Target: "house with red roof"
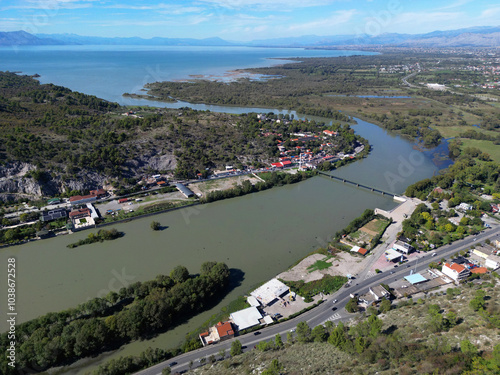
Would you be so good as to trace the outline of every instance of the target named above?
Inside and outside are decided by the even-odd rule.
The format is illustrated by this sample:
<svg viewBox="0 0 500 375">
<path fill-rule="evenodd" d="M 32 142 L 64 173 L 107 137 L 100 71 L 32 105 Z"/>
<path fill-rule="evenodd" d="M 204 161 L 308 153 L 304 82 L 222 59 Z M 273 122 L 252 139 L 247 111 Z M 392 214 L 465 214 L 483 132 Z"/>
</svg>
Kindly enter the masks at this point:
<svg viewBox="0 0 500 375">
<path fill-rule="evenodd" d="M 231 322 L 227 321 L 228 322 L 219 322 L 214 326 L 210 327 L 208 331 L 199 334 L 200 341 L 201 341 L 203 346 L 213 344 L 233 338 L 235 334 L 235 332 Z"/>
<path fill-rule="evenodd" d="M 443 273 L 451 278 L 457 283 L 458 283 L 463 280 L 469 276 L 471 272 L 467 268 L 460 264 L 455 263 L 447 264 L 449 263 L 444 263 L 442 270 Z"/>
<path fill-rule="evenodd" d="M 221 322 L 217 323 L 216 328 L 218 333 L 219 339 L 219 341 L 223 341 L 234 337 L 235 333 L 233 328 L 231 322 L 227 321 L 228 322 Z"/>
<path fill-rule="evenodd" d="M 330 136 L 336 136 L 337 134 L 338 133 L 330 130 L 325 130 L 324 129 L 323 134 Z"/>
<path fill-rule="evenodd" d="M 89 208 L 83 208 L 73 211 L 72 210 L 69 214 L 69 218 L 72 220 L 81 219 L 79 218 L 89 217 L 91 216 L 91 212 Z"/>
<path fill-rule="evenodd" d="M 364 256 L 368 253 L 368 250 L 364 248 L 360 248 L 358 251 L 358 253 Z"/>
</svg>

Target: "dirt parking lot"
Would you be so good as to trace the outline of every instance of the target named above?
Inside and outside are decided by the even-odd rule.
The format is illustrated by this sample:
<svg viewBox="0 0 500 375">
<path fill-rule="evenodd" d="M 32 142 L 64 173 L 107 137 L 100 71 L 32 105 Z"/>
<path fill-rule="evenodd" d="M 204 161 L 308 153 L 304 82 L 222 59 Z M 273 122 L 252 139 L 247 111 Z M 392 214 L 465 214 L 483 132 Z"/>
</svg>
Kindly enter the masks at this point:
<svg viewBox="0 0 500 375">
<path fill-rule="evenodd" d="M 321 279 L 325 274 L 342 276 L 355 275 L 364 269 L 367 259 L 356 255 L 352 255 L 346 252 L 338 252 L 334 258 L 330 258 L 327 262 L 331 262 L 332 266 L 326 269 L 321 270 L 317 270 L 310 272 L 309 267 L 319 260 L 326 260 L 327 256 L 320 254 L 314 254 L 306 258 L 291 269 L 281 273 L 276 277 L 289 281 L 294 281 L 303 280 L 306 282 Z"/>
</svg>

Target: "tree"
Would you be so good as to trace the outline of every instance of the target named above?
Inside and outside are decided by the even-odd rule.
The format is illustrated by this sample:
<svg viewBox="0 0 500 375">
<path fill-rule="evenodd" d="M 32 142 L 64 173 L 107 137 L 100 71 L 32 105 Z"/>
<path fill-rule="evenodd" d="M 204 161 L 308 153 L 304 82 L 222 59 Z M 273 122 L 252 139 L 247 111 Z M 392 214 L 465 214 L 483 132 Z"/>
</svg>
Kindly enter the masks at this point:
<svg viewBox="0 0 500 375">
<path fill-rule="evenodd" d="M 477 354 L 477 348 L 468 340 L 464 340 L 460 342 L 460 346 L 461 352 L 471 357 Z"/>
<path fill-rule="evenodd" d="M 383 323 L 381 319 L 380 319 L 375 315 L 371 315 L 368 320 L 368 321 L 370 328 L 370 336 L 374 338 L 376 338 L 380 333 L 381 332 Z"/>
<path fill-rule="evenodd" d="M 349 313 L 354 313 L 359 311 L 358 301 L 357 298 L 351 298 L 348 302 L 345 307 L 346 311 L 351 312 Z"/>
<path fill-rule="evenodd" d="M 167 366 L 168 367 L 163 368 L 162 371 L 162 375 L 170 375 L 171 373 L 171 368 Z"/>
<path fill-rule="evenodd" d="M 310 341 L 311 331 L 311 329 L 306 322 L 302 321 L 297 324 L 296 333 L 297 331 L 297 338 L 299 342 L 306 342 Z"/>
<path fill-rule="evenodd" d="M 383 313 L 387 312 L 391 310 L 391 301 L 387 299 L 383 299 L 380 305 L 379 309 L 381 313 Z"/>
<path fill-rule="evenodd" d="M 341 349 L 344 348 L 345 344 L 347 340 L 344 330 L 344 327 L 342 323 L 339 323 L 328 338 L 328 342 L 334 346 Z"/>
<path fill-rule="evenodd" d="M 170 276 L 176 283 L 181 283 L 185 281 L 189 278 L 189 273 L 186 267 L 180 265 L 176 267 L 171 271 Z"/>
<path fill-rule="evenodd" d="M 265 375 L 279 375 L 284 368 L 284 366 L 283 365 L 279 363 L 278 359 L 273 359 L 269 367 L 260 374 Z"/>
<path fill-rule="evenodd" d="M 230 355 L 232 356 L 236 356 L 242 354 L 242 345 L 240 341 L 238 340 L 236 340 L 232 342 L 230 351 Z"/>
<path fill-rule="evenodd" d="M 358 354 L 361 354 L 364 350 L 365 349 L 367 344 L 364 338 L 362 337 L 357 337 L 355 340 L 355 349 Z"/>
<path fill-rule="evenodd" d="M 324 326 L 322 325 L 318 325 L 313 329 L 311 333 L 311 337 L 314 342 L 326 342 L 328 336 Z"/>
<path fill-rule="evenodd" d="M 284 345 L 280 334 L 276 334 L 275 339 L 275 347 L 278 349 L 282 348 Z"/>
<path fill-rule="evenodd" d="M 225 349 L 221 349 L 218 353 L 222 360 L 223 359 L 224 359 L 226 354 L 226 350 Z"/>
<path fill-rule="evenodd" d="M 153 221 L 150 226 L 152 230 L 157 231 L 161 229 L 161 224 L 159 222 L 155 221 Z"/>
</svg>

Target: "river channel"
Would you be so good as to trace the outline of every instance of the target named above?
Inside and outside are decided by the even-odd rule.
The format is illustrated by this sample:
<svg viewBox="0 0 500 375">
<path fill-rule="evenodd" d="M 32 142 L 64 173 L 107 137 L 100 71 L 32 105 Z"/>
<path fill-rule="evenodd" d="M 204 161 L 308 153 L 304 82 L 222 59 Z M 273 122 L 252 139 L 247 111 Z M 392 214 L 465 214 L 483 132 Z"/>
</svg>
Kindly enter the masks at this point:
<svg viewBox="0 0 500 375">
<path fill-rule="evenodd" d="M 241 270 L 244 274 L 243 280 L 227 297 L 211 310 L 200 314 L 174 329 L 151 340 L 131 343 L 112 353 L 108 353 L 78 366 L 64 369 L 60 373 L 82 374 L 95 368 L 101 363 L 121 355 L 138 354 L 149 346 L 166 348 L 175 346 L 183 340 L 185 333 L 195 328 L 229 302 L 286 269 L 299 258 L 326 243 L 332 235 L 368 208 L 391 209 L 397 205 L 393 200 L 384 196 L 337 182 L 324 177 L 315 177 L 304 182 L 227 200 L 158 215 L 154 219 L 169 228 L 159 232 L 150 231 L 151 217 L 114 226 L 125 233 L 125 237 L 112 241 L 69 249 L 65 246 L 87 236 L 88 231 L 7 248 L 0 250 L 0 264 L 7 264 L 7 257 L 17 257 L 17 300 L 18 322 L 26 321 L 48 312 L 69 308 L 97 296 L 103 296 L 133 282 L 149 280 L 160 274 L 168 274 L 172 268 L 180 264 L 185 266 L 193 273 L 197 273 L 202 263 L 207 260 L 224 261 L 229 267 Z M 432 152 L 419 152 L 413 143 L 362 120 L 357 120 L 358 124 L 353 126 L 356 132 L 370 141 L 373 149 L 367 158 L 348 165 L 332 173 L 356 181 L 401 194 L 409 184 L 431 176 L 440 169 L 433 162 Z M 6 301 L 5 290 L 1 289 L 0 299 Z M 6 329 L 2 321 L 1 332 Z"/>
</svg>

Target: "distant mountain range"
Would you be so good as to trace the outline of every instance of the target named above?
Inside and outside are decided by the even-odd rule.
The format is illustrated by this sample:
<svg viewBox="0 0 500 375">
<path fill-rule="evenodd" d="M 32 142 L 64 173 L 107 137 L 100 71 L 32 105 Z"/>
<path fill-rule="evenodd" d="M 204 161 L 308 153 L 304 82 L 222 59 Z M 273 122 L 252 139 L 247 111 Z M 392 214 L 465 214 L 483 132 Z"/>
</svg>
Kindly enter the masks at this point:
<svg viewBox="0 0 500 375">
<path fill-rule="evenodd" d="M 0 46 L 11 46 L 34 45 L 55 45 L 66 44 L 63 42 L 50 38 L 41 38 L 23 31 L 16 31 L 14 32 L 0 32 Z"/>
<path fill-rule="evenodd" d="M 133 45 L 178 46 L 232 46 L 230 45 L 273 47 L 304 47 L 357 46 L 389 46 L 412 47 L 496 47 L 500 46 L 500 26 L 494 27 L 476 27 L 464 29 L 441 31 L 435 31 L 424 34 L 409 34 L 387 33 L 375 36 L 371 36 L 366 34 L 354 35 L 316 36 L 316 35 L 258 40 L 249 42 L 227 41 L 217 37 L 203 39 L 181 38 L 168 38 L 158 37 L 147 39 L 136 37 L 123 38 L 119 37 L 102 37 L 82 36 L 74 34 L 39 34 L 33 35 L 24 31 L 6 32 L 0 32 L 0 46 L 19 45 Z"/>
</svg>

